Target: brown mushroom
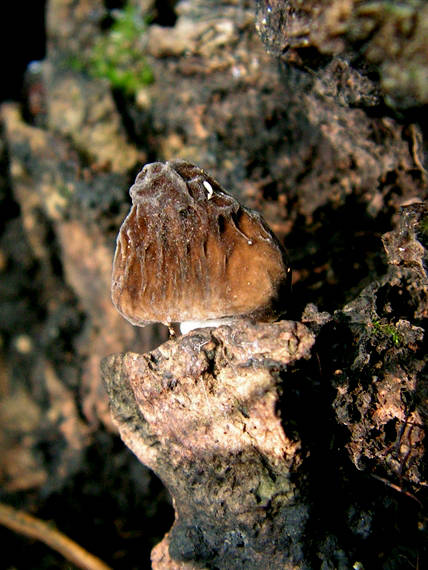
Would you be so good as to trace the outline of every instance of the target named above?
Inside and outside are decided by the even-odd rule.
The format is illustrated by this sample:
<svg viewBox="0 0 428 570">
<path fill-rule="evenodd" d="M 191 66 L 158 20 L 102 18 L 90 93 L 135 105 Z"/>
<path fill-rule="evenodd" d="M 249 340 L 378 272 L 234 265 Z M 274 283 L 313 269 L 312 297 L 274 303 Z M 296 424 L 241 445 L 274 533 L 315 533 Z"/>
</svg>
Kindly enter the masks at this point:
<svg viewBox="0 0 428 570">
<path fill-rule="evenodd" d="M 261 216 L 256 212 L 242 206 L 202 169 L 183 160 L 176 160 L 163 163 L 157 162 L 144 166 L 130 190 L 133 204 L 119 231 L 113 265 L 112 286 L 112 300 L 119 312 L 133 324 L 143 326 L 149 323 L 160 322 L 165 324 L 182 323 L 182 332 L 201 326 L 212 326 L 224 321 L 244 317 L 267 321 L 276 319 L 282 314 L 287 303 L 291 273 L 284 250 Z"/>
</svg>

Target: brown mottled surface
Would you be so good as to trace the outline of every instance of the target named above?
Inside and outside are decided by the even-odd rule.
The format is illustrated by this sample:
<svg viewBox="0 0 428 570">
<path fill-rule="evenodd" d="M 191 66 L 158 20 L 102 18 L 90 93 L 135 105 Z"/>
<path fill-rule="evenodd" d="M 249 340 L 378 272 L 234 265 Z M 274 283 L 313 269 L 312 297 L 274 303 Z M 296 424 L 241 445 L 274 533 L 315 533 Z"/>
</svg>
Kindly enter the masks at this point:
<svg viewBox="0 0 428 570">
<path fill-rule="evenodd" d="M 257 0 L 257 28 L 268 50 L 290 62 L 314 67 L 333 56 L 342 56 L 364 74 L 368 67 L 378 74 L 378 88 L 373 81 L 372 93 L 385 98 L 393 108 L 406 108 L 428 104 L 428 41 L 427 36 L 428 6 L 424 0 L 410 0 L 399 2 L 360 0 L 313 0 L 303 3 L 298 0 L 273 0 L 268 2 Z"/>
</svg>

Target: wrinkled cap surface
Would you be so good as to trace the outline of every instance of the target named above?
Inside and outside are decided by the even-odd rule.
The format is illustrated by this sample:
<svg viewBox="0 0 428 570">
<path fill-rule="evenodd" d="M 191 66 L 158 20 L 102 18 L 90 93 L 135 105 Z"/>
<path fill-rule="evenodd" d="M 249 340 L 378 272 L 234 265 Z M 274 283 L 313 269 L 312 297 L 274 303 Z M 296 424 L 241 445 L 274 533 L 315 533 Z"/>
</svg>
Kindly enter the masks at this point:
<svg viewBox="0 0 428 570">
<path fill-rule="evenodd" d="M 143 167 L 130 190 L 132 206 L 119 231 L 113 265 L 112 284 L 112 300 L 119 312 L 133 324 L 143 326 L 154 321 L 166 324 L 227 318 L 248 317 L 261 320 L 274 320 L 283 312 L 288 296 L 290 272 L 284 250 L 259 214 L 242 206 L 211 177 L 197 166 L 181 160 L 175 160 L 164 163 L 156 162 Z"/>
</svg>

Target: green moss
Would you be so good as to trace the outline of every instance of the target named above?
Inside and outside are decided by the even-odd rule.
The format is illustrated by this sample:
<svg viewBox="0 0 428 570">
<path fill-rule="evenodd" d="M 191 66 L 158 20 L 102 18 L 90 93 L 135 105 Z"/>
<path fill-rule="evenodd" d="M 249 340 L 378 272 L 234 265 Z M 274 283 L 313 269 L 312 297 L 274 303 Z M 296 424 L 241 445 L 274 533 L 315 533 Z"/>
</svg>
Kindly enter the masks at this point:
<svg viewBox="0 0 428 570">
<path fill-rule="evenodd" d="M 113 89 L 118 89 L 128 95 L 133 95 L 140 89 L 154 81 L 154 75 L 144 56 L 144 48 L 148 22 L 148 18 L 144 18 L 134 6 L 128 4 L 121 10 L 117 10 L 113 12 L 114 21 L 109 31 L 97 39 L 88 58 L 84 61 L 75 56 L 69 63 L 70 67 L 76 71 L 86 70 L 91 76 L 107 79 Z"/>
<path fill-rule="evenodd" d="M 372 321 L 371 327 L 376 335 L 390 338 L 393 343 L 397 347 L 401 345 L 402 341 L 402 336 L 397 327 L 389 323 L 377 319 Z"/>
<path fill-rule="evenodd" d="M 74 71 L 79 72 L 80 72 L 84 71 L 87 67 L 87 65 L 82 59 L 77 56 L 73 55 L 74 56 L 68 56 L 66 60 L 66 66 Z"/>
</svg>

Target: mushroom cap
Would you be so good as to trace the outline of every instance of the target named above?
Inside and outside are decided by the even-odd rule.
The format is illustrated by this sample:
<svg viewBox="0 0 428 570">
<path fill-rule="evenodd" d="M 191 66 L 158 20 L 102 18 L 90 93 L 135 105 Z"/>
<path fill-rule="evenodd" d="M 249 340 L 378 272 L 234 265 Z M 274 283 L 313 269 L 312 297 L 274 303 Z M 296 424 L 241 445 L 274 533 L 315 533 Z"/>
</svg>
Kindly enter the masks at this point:
<svg viewBox="0 0 428 570">
<path fill-rule="evenodd" d="M 134 325 L 144 326 L 149 323 L 159 322 L 169 325 L 177 322 L 246 317 L 262 320 L 273 320 L 282 314 L 287 300 L 291 273 L 287 261 L 285 252 L 261 216 L 256 212 L 242 206 L 202 169 L 186 161 L 175 160 L 164 163 L 158 162 L 145 165 L 138 175 L 130 191 L 132 206 L 119 231 L 113 265 L 112 284 L 112 300 L 119 312 Z"/>
</svg>

